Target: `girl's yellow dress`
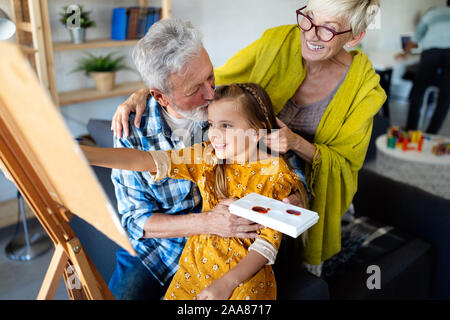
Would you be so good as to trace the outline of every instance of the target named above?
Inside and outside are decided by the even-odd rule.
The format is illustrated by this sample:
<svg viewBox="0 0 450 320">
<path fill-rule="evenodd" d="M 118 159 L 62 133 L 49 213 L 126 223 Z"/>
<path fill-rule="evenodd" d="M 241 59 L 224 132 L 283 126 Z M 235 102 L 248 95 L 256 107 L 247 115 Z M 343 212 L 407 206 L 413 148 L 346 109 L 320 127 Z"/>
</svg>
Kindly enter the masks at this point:
<svg viewBox="0 0 450 320">
<path fill-rule="evenodd" d="M 280 245 L 282 233 L 269 228 L 262 228 L 257 239 L 225 238 L 215 235 L 197 235 L 189 237 L 179 261 L 179 267 L 163 299 L 176 300 L 182 300 L 195 299 L 198 294 L 215 280 L 221 277 L 239 263 L 246 255 L 249 249 L 263 253 L 266 248 L 276 254 Z M 272 198 L 281 200 L 297 190 L 299 181 L 295 174 L 291 172 L 285 161 L 278 157 L 272 157 L 264 160 L 237 164 L 227 164 L 225 171 L 229 196 L 239 198 L 251 193 L 258 193 Z M 202 211 L 207 211 L 217 205 L 220 201 L 214 192 L 215 168 L 218 160 L 207 150 L 211 147 L 208 141 L 185 149 L 164 151 L 150 151 L 157 165 L 158 170 L 155 179 L 173 178 L 190 180 L 198 184 L 203 200 L 203 206 Z M 240 284 L 233 292 L 230 299 L 235 300 L 253 300 L 276 299 L 276 281 L 271 267 L 268 263 L 258 272 L 254 276 Z"/>
</svg>

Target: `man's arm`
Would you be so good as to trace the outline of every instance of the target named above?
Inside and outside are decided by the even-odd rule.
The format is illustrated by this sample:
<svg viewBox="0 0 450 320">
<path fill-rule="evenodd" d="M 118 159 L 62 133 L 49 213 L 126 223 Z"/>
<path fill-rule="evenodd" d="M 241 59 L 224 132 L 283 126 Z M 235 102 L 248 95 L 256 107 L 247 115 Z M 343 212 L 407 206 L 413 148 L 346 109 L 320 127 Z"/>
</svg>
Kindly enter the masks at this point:
<svg viewBox="0 0 450 320">
<path fill-rule="evenodd" d="M 152 214 L 147 220 L 144 227 L 143 238 L 171 238 L 188 236 L 200 234 L 213 234 L 225 237 L 254 238 L 258 236 L 257 230 L 261 229 L 262 226 L 251 221 L 237 216 L 230 213 L 228 209 L 229 205 L 237 199 L 225 199 L 212 209 L 206 212 L 198 214 L 174 215 L 159 213 Z"/>
</svg>

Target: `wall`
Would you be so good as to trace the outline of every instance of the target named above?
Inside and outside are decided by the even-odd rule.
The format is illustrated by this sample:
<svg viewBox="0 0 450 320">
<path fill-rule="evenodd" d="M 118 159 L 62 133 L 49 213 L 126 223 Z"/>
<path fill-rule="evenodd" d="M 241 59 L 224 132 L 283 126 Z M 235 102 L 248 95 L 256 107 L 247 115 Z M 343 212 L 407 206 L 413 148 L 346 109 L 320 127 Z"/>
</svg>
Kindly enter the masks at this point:
<svg viewBox="0 0 450 320">
<path fill-rule="evenodd" d="M 240 49 L 254 41 L 268 28 L 284 24 L 296 24 L 295 10 L 306 4 L 306 0 L 229 0 L 225 1 L 211 0 L 173 0 L 173 16 L 190 21 L 202 31 L 204 38 L 204 43 L 214 65 L 219 66 Z M 380 29 L 369 31 L 363 45 L 367 47 L 390 48 L 400 48 L 400 35 L 412 33 L 419 17 L 430 7 L 444 4 L 446 0 L 381 0 L 382 12 Z M 88 39 L 108 37 L 110 31 L 111 8 L 118 6 L 130 6 L 138 1 L 114 0 L 109 1 L 65 0 L 48 0 L 52 27 L 52 37 L 54 41 L 69 41 L 69 35 L 59 22 L 59 13 L 64 5 L 78 3 L 93 11 L 92 16 L 97 22 L 97 28 L 89 29 L 87 35 Z M 75 105 L 62 107 L 61 111 L 71 132 L 75 136 L 86 134 L 86 124 L 90 118 L 111 119 L 116 108 L 126 97 L 108 99 Z M 93 80 L 85 77 L 82 73 L 69 73 L 75 67 L 78 59 L 83 56 L 82 51 L 66 51 L 54 53 L 58 89 L 62 91 L 93 86 Z M 0 177 L 0 201 L 10 198 L 15 196 L 15 190 L 11 183 Z M 117 51 L 126 56 L 128 64 L 132 66 L 130 55 L 130 47 L 89 50 L 94 53 L 103 53 Z M 138 76 L 129 72 L 119 72 L 117 82 L 137 80 Z M 9 0 L 0 0 L 0 7 L 10 14 L 11 12 Z M 159 0 L 150 0 L 151 5 L 159 5 Z"/>
</svg>

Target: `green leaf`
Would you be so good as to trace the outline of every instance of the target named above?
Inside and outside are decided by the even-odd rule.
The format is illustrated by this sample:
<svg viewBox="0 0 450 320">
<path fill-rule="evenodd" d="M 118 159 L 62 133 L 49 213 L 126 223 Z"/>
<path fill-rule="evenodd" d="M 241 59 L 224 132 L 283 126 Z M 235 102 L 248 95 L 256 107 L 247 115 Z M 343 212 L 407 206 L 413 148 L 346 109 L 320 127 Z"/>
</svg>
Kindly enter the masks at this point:
<svg viewBox="0 0 450 320">
<path fill-rule="evenodd" d="M 89 52 L 86 52 L 83 58 L 79 59 L 77 68 L 70 72 L 75 72 L 84 71 L 87 76 L 92 72 L 113 72 L 121 70 L 130 70 L 136 72 L 124 64 L 124 55 L 116 58 L 112 57 L 117 53 L 115 51 L 104 56 L 102 55 L 96 56 Z"/>
</svg>

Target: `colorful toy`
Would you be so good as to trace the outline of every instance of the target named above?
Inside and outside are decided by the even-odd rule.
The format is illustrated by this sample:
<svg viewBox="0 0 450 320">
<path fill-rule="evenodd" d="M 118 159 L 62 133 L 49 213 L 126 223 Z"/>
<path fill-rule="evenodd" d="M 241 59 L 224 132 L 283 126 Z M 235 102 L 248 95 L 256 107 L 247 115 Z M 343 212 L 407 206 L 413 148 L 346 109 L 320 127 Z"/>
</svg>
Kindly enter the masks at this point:
<svg viewBox="0 0 450 320">
<path fill-rule="evenodd" d="M 393 149 L 400 148 L 404 151 L 411 150 L 416 150 L 420 152 L 422 151 L 423 144 L 425 139 L 430 140 L 430 136 L 426 136 L 419 130 L 411 130 L 407 131 L 398 129 L 400 127 L 393 126 L 388 129 L 387 136 L 387 147 Z M 415 146 L 410 144 L 417 144 Z"/>
<path fill-rule="evenodd" d="M 439 144 L 433 147 L 432 150 L 433 154 L 438 155 L 436 156 L 447 155 L 445 154 L 450 155 L 450 143 L 442 143 L 444 144 Z"/>
</svg>

